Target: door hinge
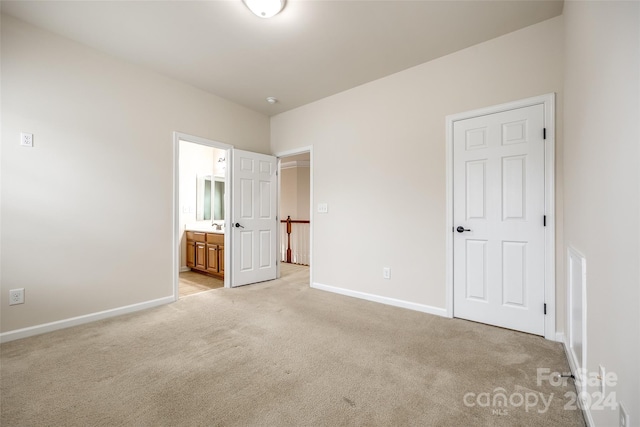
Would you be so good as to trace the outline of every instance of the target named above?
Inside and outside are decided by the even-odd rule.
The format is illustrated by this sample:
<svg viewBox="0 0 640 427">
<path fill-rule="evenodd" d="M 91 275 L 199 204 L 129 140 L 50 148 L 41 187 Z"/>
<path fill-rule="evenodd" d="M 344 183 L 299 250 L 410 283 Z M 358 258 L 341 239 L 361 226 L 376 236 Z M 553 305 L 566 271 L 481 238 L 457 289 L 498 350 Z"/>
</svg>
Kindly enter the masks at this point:
<svg viewBox="0 0 640 427">
<path fill-rule="evenodd" d="M 548 314 L 547 313 L 547 305 L 548 304 L 544 303 L 544 315 Z"/>
<path fill-rule="evenodd" d="M 544 215 L 543 218 L 543 226 L 546 227 L 546 215 Z"/>
<path fill-rule="evenodd" d="M 543 139 L 546 140 L 546 128 L 543 128 Z"/>
</svg>

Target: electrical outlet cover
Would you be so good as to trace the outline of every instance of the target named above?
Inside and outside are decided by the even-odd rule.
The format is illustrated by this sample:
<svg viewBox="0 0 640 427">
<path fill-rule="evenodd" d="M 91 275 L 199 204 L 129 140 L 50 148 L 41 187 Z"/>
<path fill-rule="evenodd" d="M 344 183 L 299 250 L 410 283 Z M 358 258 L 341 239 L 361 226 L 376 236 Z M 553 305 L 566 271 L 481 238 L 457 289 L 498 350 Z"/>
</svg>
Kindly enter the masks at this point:
<svg viewBox="0 0 640 427">
<path fill-rule="evenodd" d="M 19 288 L 21 289 L 14 289 L 9 291 L 9 305 L 13 305 L 22 304 L 24 303 L 24 288 Z"/>
<path fill-rule="evenodd" d="M 22 133 L 20 134 L 21 138 L 20 141 L 22 146 L 29 147 L 33 147 L 33 134 L 27 133 Z"/>
</svg>

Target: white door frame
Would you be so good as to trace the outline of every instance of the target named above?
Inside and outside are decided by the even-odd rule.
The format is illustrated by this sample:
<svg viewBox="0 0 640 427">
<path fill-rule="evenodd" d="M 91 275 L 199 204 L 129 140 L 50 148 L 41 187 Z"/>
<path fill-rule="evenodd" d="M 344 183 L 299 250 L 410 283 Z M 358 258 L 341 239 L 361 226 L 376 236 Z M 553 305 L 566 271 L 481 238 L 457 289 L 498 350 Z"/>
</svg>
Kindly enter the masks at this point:
<svg viewBox="0 0 640 427">
<path fill-rule="evenodd" d="M 313 156 L 313 146 L 307 146 L 294 149 L 281 151 L 274 154 L 273 155 L 278 158 L 278 188 L 277 192 L 278 214 L 278 227 L 280 227 L 280 201 L 281 190 L 280 186 L 281 174 L 281 163 L 280 158 L 290 156 L 307 153 L 308 151 L 310 158 L 310 166 L 309 203 L 310 212 L 309 213 L 310 223 L 309 234 L 309 261 L 310 265 L 309 274 L 309 285 L 313 284 L 313 270 L 314 268 L 313 253 L 314 219 L 314 197 Z M 277 269 L 277 278 L 280 278 L 280 261 L 278 258 Z M 280 232 L 277 232 L 278 237 L 277 246 L 279 252 L 280 244 Z"/>
<path fill-rule="evenodd" d="M 544 176 L 546 225 L 545 230 L 545 274 L 544 292 L 546 307 L 544 334 L 545 338 L 556 341 L 556 307 L 555 300 L 556 293 L 555 270 L 555 99 L 555 93 L 548 94 L 447 116 L 446 121 L 446 315 L 452 318 L 454 314 L 454 297 L 453 278 L 454 272 L 453 249 L 453 126 L 456 121 L 542 104 L 544 108 L 544 125 L 546 130 L 545 151 L 545 167 Z"/>
<path fill-rule="evenodd" d="M 188 142 L 208 146 L 226 151 L 227 166 L 230 164 L 231 153 L 233 146 L 228 144 L 207 139 L 179 132 L 173 132 L 173 170 L 174 174 L 173 179 L 173 233 L 172 245 L 173 275 L 174 301 L 179 300 L 179 273 L 180 251 L 180 228 L 179 219 L 180 215 L 179 196 L 179 141 L 182 140 Z M 230 228 L 230 183 L 232 178 L 229 172 L 230 168 L 227 168 L 227 172 L 225 178 L 225 223 L 224 244 L 226 248 L 230 248 L 230 233 L 228 232 Z M 229 288 L 231 283 L 230 278 L 230 272 L 225 271 L 224 280 L 224 287 Z M 230 251 L 225 249 L 225 265 L 230 265 Z"/>
</svg>

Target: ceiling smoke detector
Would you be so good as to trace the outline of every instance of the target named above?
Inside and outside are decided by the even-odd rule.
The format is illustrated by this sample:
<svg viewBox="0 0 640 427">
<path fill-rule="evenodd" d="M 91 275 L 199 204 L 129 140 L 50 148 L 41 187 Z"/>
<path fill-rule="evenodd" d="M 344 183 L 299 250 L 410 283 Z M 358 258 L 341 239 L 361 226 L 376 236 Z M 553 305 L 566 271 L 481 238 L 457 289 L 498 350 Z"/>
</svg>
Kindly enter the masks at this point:
<svg viewBox="0 0 640 427">
<path fill-rule="evenodd" d="M 273 105 L 279 101 L 274 97 L 267 97 L 266 100 L 270 105 Z"/>
</svg>

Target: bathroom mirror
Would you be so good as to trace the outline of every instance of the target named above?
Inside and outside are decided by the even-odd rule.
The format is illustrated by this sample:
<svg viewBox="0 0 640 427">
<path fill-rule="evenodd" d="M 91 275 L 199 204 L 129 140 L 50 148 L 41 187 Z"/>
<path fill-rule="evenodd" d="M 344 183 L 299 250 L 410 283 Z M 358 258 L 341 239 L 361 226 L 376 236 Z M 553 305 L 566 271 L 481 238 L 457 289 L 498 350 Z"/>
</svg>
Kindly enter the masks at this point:
<svg viewBox="0 0 640 427">
<path fill-rule="evenodd" d="M 224 207 L 225 185 L 225 181 L 224 177 L 213 177 L 210 175 L 197 175 L 196 186 L 196 220 L 201 221 L 224 220 Z"/>
</svg>

